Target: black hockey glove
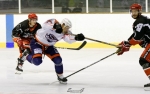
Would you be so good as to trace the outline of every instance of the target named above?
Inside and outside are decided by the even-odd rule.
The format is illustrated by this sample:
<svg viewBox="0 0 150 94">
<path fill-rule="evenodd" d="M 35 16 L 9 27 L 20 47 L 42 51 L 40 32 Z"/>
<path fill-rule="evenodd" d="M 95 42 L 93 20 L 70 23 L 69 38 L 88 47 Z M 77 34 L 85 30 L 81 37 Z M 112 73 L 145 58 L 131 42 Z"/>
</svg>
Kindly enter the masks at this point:
<svg viewBox="0 0 150 94">
<path fill-rule="evenodd" d="M 57 23 L 55 23 L 53 27 L 55 30 L 56 28 L 56 33 L 57 33 L 61 34 L 63 30 L 62 29 L 61 24 Z"/>
<path fill-rule="evenodd" d="M 85 38 L 83 34 L 81 33 L 76 35 L 75 36 L 75 40 L 79 41 L 83 41 Z"/>
</svg>

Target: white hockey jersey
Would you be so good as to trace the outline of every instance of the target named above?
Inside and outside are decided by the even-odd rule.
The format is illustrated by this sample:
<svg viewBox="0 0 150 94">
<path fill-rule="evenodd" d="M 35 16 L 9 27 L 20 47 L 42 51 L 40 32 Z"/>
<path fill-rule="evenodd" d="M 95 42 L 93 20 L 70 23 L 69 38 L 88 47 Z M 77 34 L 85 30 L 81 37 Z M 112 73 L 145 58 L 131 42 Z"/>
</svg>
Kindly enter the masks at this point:
<svg viewBox="0 0 150 94">
<path fill-rule="evenodd" d="M 63 33 L 60 34 L 55 32 L 56 29 L 53 28 L 54 23 L 58 20 L 55 19 L 51 19 L 47 20 L 43 25 L 42 28 L 38 30 L 35 36 L 36 40 L 42 44 L 46 46 L 50 46 L 55 45 L 55 43 L 62 39 L 68 43 L 71 43 L 76 42 L 75 37 L 76 36 L 69 35 L 73 32 L 69 31 L 68 30 L 68 34 L 64 35 Z"/>
</svg>

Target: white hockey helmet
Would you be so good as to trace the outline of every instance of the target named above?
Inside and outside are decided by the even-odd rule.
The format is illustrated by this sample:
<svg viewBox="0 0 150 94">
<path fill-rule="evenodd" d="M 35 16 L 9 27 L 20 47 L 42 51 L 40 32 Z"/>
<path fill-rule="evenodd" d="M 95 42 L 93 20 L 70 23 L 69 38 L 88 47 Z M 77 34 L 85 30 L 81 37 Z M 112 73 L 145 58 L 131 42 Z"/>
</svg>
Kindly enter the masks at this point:
<svg viewBox="0 0 150 94">
<path fill-rule="evenodd" d="M 63 25 L 70 27 L 71 29 L 72 25 L 72 24 L 70 20 L 66 18 L 64 18 L 61 23 L 61 24 L 65 24 Z"/>
</svg>

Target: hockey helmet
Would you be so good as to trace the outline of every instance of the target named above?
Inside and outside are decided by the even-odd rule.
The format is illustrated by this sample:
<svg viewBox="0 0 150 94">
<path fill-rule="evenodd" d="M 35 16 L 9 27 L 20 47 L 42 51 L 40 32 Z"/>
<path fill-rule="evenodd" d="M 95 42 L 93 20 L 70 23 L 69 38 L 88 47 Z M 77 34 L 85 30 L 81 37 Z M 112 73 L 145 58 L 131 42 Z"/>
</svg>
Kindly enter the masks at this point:
<svg viewBox="0 0 150 94">
<path fill-rule="evenodd" d="M 28 19 L 38 19 L 37 15 L 35 13 L 32 13 L 28 14 Z"/>
<path fill-rule="evenodd" d="M 141 10 L 142 10 L 142 6 L 140 4 L 136 3 L 135 3 L 130 6 L 130 10 L 134 9 Z"/>
<path fill-rule="evenodd" d="M 72 26 L 72 24 L 70 20 L 66 18 L 64 18 L 61 23 L 61 24 L 65 24 L 64 25 L 69 27 L 70 29 Z"/>
</svg>

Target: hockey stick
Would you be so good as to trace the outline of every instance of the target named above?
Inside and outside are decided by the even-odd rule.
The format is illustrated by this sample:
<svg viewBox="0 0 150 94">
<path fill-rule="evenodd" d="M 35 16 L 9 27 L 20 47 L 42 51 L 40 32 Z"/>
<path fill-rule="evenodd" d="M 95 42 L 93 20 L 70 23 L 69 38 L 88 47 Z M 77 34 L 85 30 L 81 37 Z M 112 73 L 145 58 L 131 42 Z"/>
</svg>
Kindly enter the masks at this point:
<svg viewBox="0 0 150 94">
<path fill-rule="evenodd" d="M 89 38 L 85 37 L 85 39 L 97 42 L 105 44 L 112 46 L 114 46 L 118 48 L 119 48 L 117 45 L 109 43 L 102 41 Z"/>
<path fill-rule="evenodd" d="M 79 70 L 65 77 L 66 78 L 67 78 L 83 70 L 99 62 L 113 55 L 117 53 L 118 52 L 115 52 L 111 54 L 95 62 Z"/>
<path fill-rule="evenodd" d="M 77 48 L 71 48 L 61 47 L 57 47 L 55 48 L 64 49 L 75 50 L 79 50 L 85 46 L 87 42 L 85 41 Z"/>
<path fill-rule="evenodd" d="M 97 42 L 105 44 L 112 46 L 114 46 L 118 48 L 119 48 L 117 45 L 109 43 L 102 41 L 89 38 L 85 37 L 85 39 Z M 75 36 L 77 34 L 71 34 Z"/>
</svg>

